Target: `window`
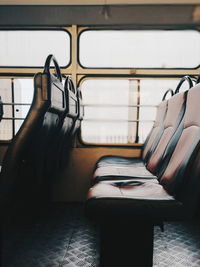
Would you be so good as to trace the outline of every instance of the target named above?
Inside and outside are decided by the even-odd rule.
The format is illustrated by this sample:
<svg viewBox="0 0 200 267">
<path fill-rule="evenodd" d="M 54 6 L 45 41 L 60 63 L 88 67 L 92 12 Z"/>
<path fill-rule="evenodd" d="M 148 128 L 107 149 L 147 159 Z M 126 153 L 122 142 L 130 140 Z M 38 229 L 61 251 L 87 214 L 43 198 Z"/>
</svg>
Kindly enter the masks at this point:
<svg viewBox="0 0 200 267">
<path fill-rule="evenodd" d="M 85 113 L 81 131 L 82 139 L 85 143 L 114 144 L 130 144 L 136 142 L 143 143 L 145 140 L 153 124 L 156 113 L 156 107 L 161 101 L 166 90 L 170 88 L 175 89 L 180 79 L 163 79 L 159 78 L 147 79 L 132 79 L 102 78 L 85 79 L 81 86 L 83 97 L 84 109 Z M 187 83 L 183 86 L 187 89 Z"/>
<path fill-rule="evenodd" d="M 114 79 L 93 79 L 89 80 L 85 80 L 82 85 L 81 88 L 83 96 L 84 110 L 84 119 L 82 123 L 82 137 L 83 141 L 87 142 L 98 143 L 123 143 L 134 142 L 135 138 L 136 116 L 136 108 L 131 106 L 131 101 L 129 104 L 129 98 L 130 94 L 137 94 L 136 83 L 128 80 Z M 137 97 L 132 97 L 132 105 L 136 101 Z M 130 113 L 130 109 L 132 109 L 132 113 Z"/>
<path fill-rule="evenodd" d="M 65 31 L 61 30 L 0 30 L 0 42 L 1 46 L 0 53 L 0 65 L 3 67 L 43 67 L 46 59 L 49 54 L 53 54 L 57 58 L 59 65 L 63 67 L 68 65 L 70 62 L 70 38 L 69 34 Z"/>
<path fill-rule="evenodd" d="M 88 30 L 81 33 L 79 43 L 79 60 L 82 65 L 87 68 L 164 68 L 195 68 L 199 66 L 200 52 L 199 45 L 200 47 L 200 35 L 198 31 L 192 30 L 114 30 Z"/>
<path fill-rule="evenodd" d="M 19 129 L 23 121 L 27 114 L 31 104 L 33 96 L 33 79 L 0 79 L 0 93 L 3 103 L 3 107 L 4 113 L 3 118 L 0 124 L 0 140 L 8 140 L 12 139 Z"/>
</svg>

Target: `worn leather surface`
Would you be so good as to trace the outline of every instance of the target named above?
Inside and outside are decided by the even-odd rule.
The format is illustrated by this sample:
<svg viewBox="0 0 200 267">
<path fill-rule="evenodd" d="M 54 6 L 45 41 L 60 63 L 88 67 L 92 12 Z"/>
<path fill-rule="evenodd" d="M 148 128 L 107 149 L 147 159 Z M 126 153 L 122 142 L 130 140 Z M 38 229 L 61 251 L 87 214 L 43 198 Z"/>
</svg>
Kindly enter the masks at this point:
<svg viewBox="0 0 200 267">
<path fill-rule="evenodd" d="M 197 111 L 199 106 L 200 92 L 200 85 L 198 85 L 189 90 L 186 104 L 186 108 L 185 115 L 183 121 L 183 126 L 180 125 L 182 132 L 178 141 L 168 164 L 163 174 L 160 178 L 160 181 L 166 190 L 172 194 L 174 194 L 178 189 L 176 185 L 178 182 L 180 188 L 185 182 L 185 173 L 192 165 L 191 158 L 193 162 L 195 157 L 194 153 L 197 154 L 199 149 L 198 145 L 200 141 L 200 117 Z M 190 179 L 189 175 L 186 180 Z M 195 166 L 192 167 L 195 168 Z"/>
<path fill-rule="evenodd" d="M 65 106 L 63 102 L 64 96 L 64 91 L 62 83 L 53 74 L 47 73 L 37 73 L 34 78 L 34 94 L 32 103 L 29 111 L 20 129 L 12 141 L 4 157 L 0 179 L 0 202 L 3 208 L 6 207 L 5 203 L 12 202 L 14 203 L 19 201 L 23 205 L 27 204 L 28 206 L 29 201 L 37 202 L 41 199 L 46 198 L 45 186 L 48 178 L 46 172 L 48 168 L 47 159 L 47 155 L 49 148 L 52 144 L 61 119 L 65 110 Z"/>
<path fill-rule="evenodd" d="M 1 99 L 1 95 L 0 98 L 0 122 L 3 116 L 3 112 L 4 114 L 3 109 L 3 104 Z"/>
<path fill-rule="evenodd" d="M 109 166 L 124 165 L 124 166 L 135 165 L 135 164 L 143 166 L 144 165 L 142 160 L 139 158 L 121 157 L 122 156 L 107 155 L 109 156 L 104 156 L 100 158 L 96 164 L 96 168 Z"/>
<path fill-rule="evenodd" d="M 137 178 L 156 179 L 157 177 L 147 170 L 145 166 L 129 166 L 131 165 L 126 166 L 122 166 L 118 165 L 120 166 L 110 166 L 97 168 L 94 173 L 94 178 L 93 176 L 94 182 L 97 182 L 105 180 L 111 180 L 128 179 Z"/>
<path fill-rule="evenodd" d="M 187 93 L 188 92 L 183 92 L 173 96 L 173 97 L 168 100 L 168 108 L 166 116 L 164 122 L 164 129 L 161 137 L 147 164 L 147 169 L 153 173 L 155 173 L 159 171 L 158 169 L 157 171 L 158 164 L 161 159 L 164 152 L 173 135 L 177 129 L 183 117 L 185 110 L 185 104 Z"/>
<path fill-rule="evenodd" d="M 89 217 L 99 222 L 111 219 L 127 219 L 157 220 L 180 219 L 184 217 L 188 217 L 193 215 L 199 203 L 200 191 L 200 183 L 199 179 L 200 171 L 200 118 L 199 114 L 200 84 L 199 84 L 189 90 L 187 94 L 186 106 L 184 115 L 177 129 L 167 147 L 162 158 L 166 166 L 162 174 L 158 176 L 160 183 L 155 183 L 155 179 L 141 180 L 136 178 L 132 181 L 115 181 L 111 180 L 106 182 L 100 182 L 96 184 L 89 190 L 86 205 L 86 211 Z M 121 174 L 121 170 L 126 167 L 121 168 L 113 167 L 113 173 L 117 175 Z M 127 175 L 131 172 L 131 167 L 127 167 Z M 109 171 L 104 167 L 104 174 Z M 102 167 L 98 170 L 99 174 Z M 170 120 L 168 119 L 169 125 Z"/>
<path fill-rule="evenodd" d="M 164 129 L 164 125 L 163 123 L 167 113 L 168 107 L 168 101 L 164 101 L 159 104 L 157 109 L 156 118 L 153 126 L 151 131 L 144 144 L 144 145 L 142 153 L 142 158 L 144 162 L 146 162 L 150 159 L 149 158 L 153 152 L 159 141 L 162 135 Z"/>
<path fill-rule="evenodd" d="M 126 220 L 129 218 L 139 220 L 154 220 L 152 221 L 174 218 L 178 216 L 182 216 L 182 204 L 179 202 L 172 196 L 167 193 L 160 184 L 150 181 L 146 182 L 136 181 L 136 179 L 132 185 L 130 183 L 119 186 L 120 185 L 109 184 L 101 182 L 95 185 L 89 190 L 87 198 L 86 207 L 86 214 L 91 218 L 96 220 L 105 222 L 109 219 L 122 219 Z"/>
</svg>

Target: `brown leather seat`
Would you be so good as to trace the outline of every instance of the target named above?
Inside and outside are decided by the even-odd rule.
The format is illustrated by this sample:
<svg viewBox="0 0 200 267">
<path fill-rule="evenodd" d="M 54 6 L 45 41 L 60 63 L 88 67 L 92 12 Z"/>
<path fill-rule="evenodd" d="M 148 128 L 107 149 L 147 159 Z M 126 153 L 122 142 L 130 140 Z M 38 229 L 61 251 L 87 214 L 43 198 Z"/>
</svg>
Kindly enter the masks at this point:
<svg viewBox="0 0 200 267">
<path fill-rule="evenodd" d="M 96 168 L 108 166 L 124 165 L 125 166 L 134 165 L 136 161 L 137 165 L 139 163 L 144 166 L 143 161 L 145 164 L 146 157 L 153 144 L 158 141 L 162 133 L 163 129 L 163 122 L 166 115 L 168 101 L 166 100 L 162 100 L 164 101 L 160 103 L 157 108 L 156 118 L 152 128 L 148 136 L 145 141 L 142 153 L 141 158 L 137 159 L 133 158 L 129 158 L 117 156 L 113 156 L 111 155 L 105 156 L 99 159 L 96 165 Z M 169 91 L 172 92 L 172 90 Z"/>
<path fill-rule="evenodd" d="M 150 148 L 145 148 L 147 152 L 146 161 L 144 161 L 146 167 L 139 162 L 139 164 L 133 159 L 133 163 L 128 165 L 126 164 L 116 164 L 104 167 L 97 168 L 94 174 L 94 181 L 96 182 L 105 180 L 122 179 L 132 178 L 136 177 L 147 178 L 154 178 L 158 173 L 163 162 L 162 156 L 166 148 L 172 137 L 176 131 L 183 117 L 185 111 L 185 107 L 187 92 L 183 92 L 178 94 L 178 93 L 167 101 L 167 109 L 165 117 L 163 120 L 162 127 L 159 134 L 158 138 L 156 134 L 149 133 L 149 138 L 153 140 L 155 138 L 156 140 L 151 146 Z M 177 88 L 180 88 L 180 83 L 181 85 L 187 76 L 181 79 Z M 160 123 L 160 120 L 157 121 Z M 166 166 L 166 164 L 163 165 Z"/>
<path fill-rule="evenodd" d="M 143 148 L 141 159 L 130 158 L 108 155 L 110 156 L 104 156 L 98 160 L 97 165 L 96 163 L 96 168 L 104 166 L 125 165 L 129 166 L 130 165 L 134 165 L 136 162 L 138 166 L 138 162 L 139 160 L 142 166 L 144 164 L 141 161 L 142 158 L 145 164 L 147 162 L 148 162 L 149 158 L 156 148 L 162 134 L 162 129 L 163 121 L 165 117 L 167 109 L 167 106 L 161 106 L 164 104 L 160 103 L 162 104 L 158 105 L 156 118 L 153 126 L 148 136 L 147 137 L 145 142 Z M 184 76 L 180 81 L 177 86 L 175 90 L 175 94 L 178 93 L 183 83 L 187 82 L 190 89 L 194 85 L 193 80 L 188 76 Z M 169 92 L 173 96 L 174 92 L 170 89 L 165 92 L 162 101 L 164 101 Z"/>
<path fill-rule="evenodd" d="M 2 120 L 3 114 L 3 103 L 1 99 L 1 95 L 0 98 L 0 122 Z"/>
<path fill-rule="evenodd" d="M 113 181 L 105 182 L 101 182 L 95 185 L 89 190 L 88 197 L 86 204 L 86 212 L 88 216 L 98 222 L 101 226 L 103 239 L 106 243 L 105 230 L 107 234 L 110 232 L 108 241 L 110 246 L 117 241 L 115 237 L 119 234 L 127 242 L 119 245 L 122 251 L 121 255 L 117 256 L 116 266 L 120 266 L 123 257 L 125 256 L 127 247 L 126 243 L 130 242 L 134 248 L 131 250 L 136 252 L 126 259 L 126 264 L 130 264 L 131 258 L 137 259 L 137 266 L 152 266 L 152 258 L 153 252 L 152 245 L 153 237 L 152 233 L 153 225 L 166 220 L 177 220 L 193 216 L 197 208 L 200 195 L 200 182 L 199 178 L 200 172 L 200 117 L 197 111 L 199 106 L 200 92 L 200 83 L 189 90 L 187 94 L 186 108 L 183 119 L 180 124 L 170 143 L 167 147 L 163 159 L 166 159 L 166 166 L 159 174 L 158 179 L 160 183 L 153 182 L 148 180 L 135 179 L 134 181 L 122 182 Z M 124 232 L 126 238 L 115 230 L 124 227 L 128 230 Z M 142 257 L 143 254 L 148 256 L 148 263 L 144 263 Z M 105 267 L 109 261 L 108 256 L 103 256 Z M 142 246 L 146 241 L 149 244 L 145 252 Z M 114 253 L 110 247 L 110 255 Z M 111 227 L 115 224 L 114 231 Z M 147 235 L 143 236 L 143 230 Z M 141 242 L 139 248 L 137 242 Z"/>
<path fill-rule="evenodd" d="M 167 147 L 170 151 L 171 146 L 175 146 L 164 172 L 159 175 L 158 178 L 160 184 L 147 180 L 136 179 L 133 181 L 125 182 L 121 181 L 121 183 L 117 181 L 99 182 L 101 183 L 95 185 L 90 189 L 88 197 L 88 206 L 90 206 L 90 202 L 94 201 L 99 202 L 106 202 L 112 199 L 118 199 L 123 202 L 127 199 L 135 199 L 134 201 L 141 202 L 141 209 L 143 208 L 144 202 L 148 202 L 148 200 L 153 199 L 162 209 L 162 203 L 158 203 L 159 199 L 163 193 L 163 198 L 167 197 L 167 200 L 179 202 L 179 208 L 184 204 L 181 202 L 183 197 L 186 198 L 181 193 L 182 190 L 187 191 L 187 187 L 190 183 L 190 180 L 193 180 L 192 173 L 197 171 L 200 172 L 199 166 L 194 166 L 195 159 L 199 157 L 200 135 L 200 116 L 196 111 L 199 105 L 200 93 L 200 85 L 197 85 L 188 92 L 185 114 L 183 120 L 174 136 L 174 142 Z M 154 213 L 151 213 L 151 217 L 158 216 Z M 178 136 L 178 141 L 176 136 L 176 135 Z M 148 187 L 148 190 L 144 189 Z M 146 194 L 147 198 L 144 198 Z M 190 211 L 187 212 L 186 216 Z M 155 189 L 158 188 L 158 191 Z M 199 189 L 197 189 L 198 193 Z M 149 199 L 149 195 L 151 195 Z"/>
<path fill-rule="evenodd" d="M 6 211 L 10 203 L 14 206 L 28 206 L 29 204 L 38 202 L 45 197 L 46 173 L 47 154 L 55 136 L 61 119 L 65 111 L 64 94 L 64 89 L 62 83 L 62 79 L 59 67 L 57 61 L 51 54 L 46 61 L 44 71 L 43 73 L 37 73 L 34 78 L 34 94 L 32 103 L 29 111 L 20 129 L 9 146 L 4 158 L 0 178 L 0 201 L 1 207 Z M 50 65 L 53 60 L 56 70 L 56 75 L 50 72 Z"/>
<path fill-rule="evenodd" d="M 162 134 L 163 130 L 163 122 L 166 115 L 168 101 L 164 101 L 160 103 L 157 109 L 157 113 L 155 121 L 152 129 L 145 143 L 143 151 L 141 158 L 129 158 L 114 156 L 107 156 L 100 158 L 96 165 L 96 169 L 94 173 L 93 180 L 94 183 L 104 180 L 121 179 L 127 179 L 128 176 L 133 177 L 135 172 L 138 174 L 137 170 L 135 168 L 143 169 L 143 173 L 144 173 L 150 177 L 152 177 L 152 174 L 146 170 L 145 165 L 145 159 L 148 153 L 148 150 L 150 150 L 154 143 L 154 139 L 157 143 Z M 126 172 L 129 171 L 129 174 Z M 119 173 L 121 170 L 121 174 Z M 132 166 L 134 169 L 133 171 Z"/>
</svg>

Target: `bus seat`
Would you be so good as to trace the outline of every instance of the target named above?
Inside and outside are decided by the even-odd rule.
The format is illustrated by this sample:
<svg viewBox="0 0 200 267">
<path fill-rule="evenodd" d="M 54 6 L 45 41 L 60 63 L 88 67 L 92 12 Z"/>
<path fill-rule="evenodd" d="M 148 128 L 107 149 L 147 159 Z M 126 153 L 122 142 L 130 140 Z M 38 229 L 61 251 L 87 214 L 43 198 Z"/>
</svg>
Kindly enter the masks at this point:
<svg viewBox="0 0 200 267">
<path fill-rule="evenodd" d="M 29 111 L 21 127 L 9 146 L 7 151 L 3 160 L 2 169 L 0 177 L 0 202 L 3 209 L 6 210 L 6 208 L 9 204 L 14 205 L 22 206 L 30 204 L 30 202 L 38 202 L 43 194 L 45 175 L 45 168 L 46 152 L 48 151 L 48 147 L 51 146 L 61 117 L 62 117 L 65 110 L 64 96 L 64 92 L 60 70 L 57 62 L 53 55 L 49 55 L 46 61 L 44 71 L 43 73 L 37 73 L 34 78 L 34 94 L 32 103 Z M 50 71 L 50 65 L 53 61 L 56 70 L 56 74 L 52 74 Z"/>
<path fill-rule="evenodd" d="M 60 149 L 59 164 L 59 168 L 63 168 L 63 166 L 65 166 L 67 161 L 68 161 L 73 143 L 76 131 L 76 123 L 78 116 L 78 106 L 79 104 L 78 99 L 77 90 L 70 76 L 68 76 L 65 81 L 65 86 L 66 101 L 68 109 L 65 117 L 63 125 L 61 129 L 60 136 Z"/>
<path fill-rule="evenodd" d="M 4 113 L 3 110 L 3 103 L 0 95 L 0 122 L 2 120 L 3 114 Z"/>
<path fill-rule="evenodd" d="M 143 159 L 145 163 L 148 162 L 150 156 L 151 156 L 155 149 L 159 141 L 159 136 L 156 137 L 156 131 L 155 126 L 158 130 L 160 126 L 160 124 L 163 122 L 158 120 L 166 118 L 164 116 L 162 117 L 162 113 L 160 105 L 158 105 L 156 118 L 153 126 L 148 136 L 147 137 L 143 147 L 142 155 L 142 159 Z M 120 164 L 125 165 L 129 165 L 137 163 L 138 165 L 138 160 L 137 160 L 133 158 L 127 158 L 118 156 L 114 156 L 110 155 L 109 156 L 105 156 L 99 159 L 99 160 L 96 167 L 112 165 L 118 165 Z M 194 83 L 193 82 L 191 78 L 191 77 L 186 75 L 182 78 L 181 79 L 177 86 L 174 93 L 178 93 L 183 83 L 187 82 L 190 89 L 192 87 Z M 163 101 L 164 101 L 169 93 L 173 96 L 174 92 L 170 89 L 168 89 L 163 96 L 162 102 Z M 157 118 L 158 114 L 161 118 Z"/>
<path fill-rule="evenodd" d="M 165 100 L 159 104 L 157 108 L 156 118 L 150 133 L 146 139 L 143 149 L 142 153 L 142 157 L 140 159 L 130 158 L 115 156 L 110 155 L 100 158 L 96 165 L 96 169 L 97 168 L 105 166 L 122 165 L 131 165 L 136 163 L 142 165 L 140 164 L 144 165 L 142 160 L 143 158 L 145 162 L 145 158 L 147 155 L 149 150 L 153 144 L 155 142 L 158 140 L 163 130 L 163 122 L 166 114 L 168 101 Z"/>
<path fill-rule="evenodd" d="M 182 92 L 175 95 L 170 98 L 167 102 L 167 109 L 165 117 L 163 123 L 162 130 L 159 137 L 149 150 L 148 155 L 148 159 L 146 162 L 146 167 L 135 164 L 130 165 L 126 166 L 118 165 L 97 168 L 94 174 L 95 181 L 99 181 L 113 179 L 127 179 L 127 177 L 132 178 L 138 177 L 145 178 L 155 178 L 155 175 L 157 175 L 163 162 L 162 157 L 166 148 L 177 129 L 182 120 L 185 110 L 185 106 L 187 94 L 187 90 L 186 92 Z M 182 84 L 183 79 L 179 82 Z M 166 164 L 163 165 L 166 166 Z"/>
<path fill-rule="evenodd" d="M 78 108 L 78 114 L 75 124 L 73 132 L 74 135 L 78 133 L 80 129 L 81 123 L 82 119 L 83 121 L 84 113 L 84 108 L 82 100 L 82 93 L 80 88 L 77 88 L 77 92 Z"/>
<path fill-rule="evenodd" d="M 109 266 L 112 262 L 113 255 L 115 266 L 121 266 L 123 261 L 125 266 L 130 266 L 130 262 L 134 257 L 134 262 L 138 266 L 152 266 L 153 246 L 153 226 L 158 224 L 162 225 L 163 221 L 170 220 L 178 220 L 192 217 L 199 203 L 200 191 L 200 182 L 199 178 L 200 172 L 200 118 L 197 111 L 199 106 L 200 92 L 200 86 L 199 84 L 189 90 L 187 94 L 186 107 L 184 117 L 177 130 L 173 140 L 176 140 L 178 135 L 178 141 L 174 143 L 175 148 L 172 153 L 164 172 L 158 175 L 159 183 L 146 180 L 135 179 L 134 181 L 120 181 L 101 182 L 96 184 L 89 190 L 86 205 L 86 215 L 100 224 L 102 243 L 102 266 Z M 116 241 L 123 240 L 123 243 Z M 104 246 L 106 246 L 107 252 L 105 251 Z"/>
</svg>

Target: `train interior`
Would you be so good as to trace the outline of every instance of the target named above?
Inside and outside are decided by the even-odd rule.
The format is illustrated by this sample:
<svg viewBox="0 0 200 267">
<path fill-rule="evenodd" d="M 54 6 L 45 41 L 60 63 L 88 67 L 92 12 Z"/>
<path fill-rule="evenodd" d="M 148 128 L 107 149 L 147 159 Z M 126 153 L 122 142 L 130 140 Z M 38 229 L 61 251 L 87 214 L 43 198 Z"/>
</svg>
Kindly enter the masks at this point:
<svg viewBox="0 0 200 267">
<path fill-rule="evenodd" d="M 200 267 L 200 70 L 200 0 L 173 0 L 164 1 L 156 0 L 74 0 L 39 0 L 35 1 L 17 0 L 0 0 L 0 183 L 1 239 L 0 262 L 2 267 Z"/>
</svg>

